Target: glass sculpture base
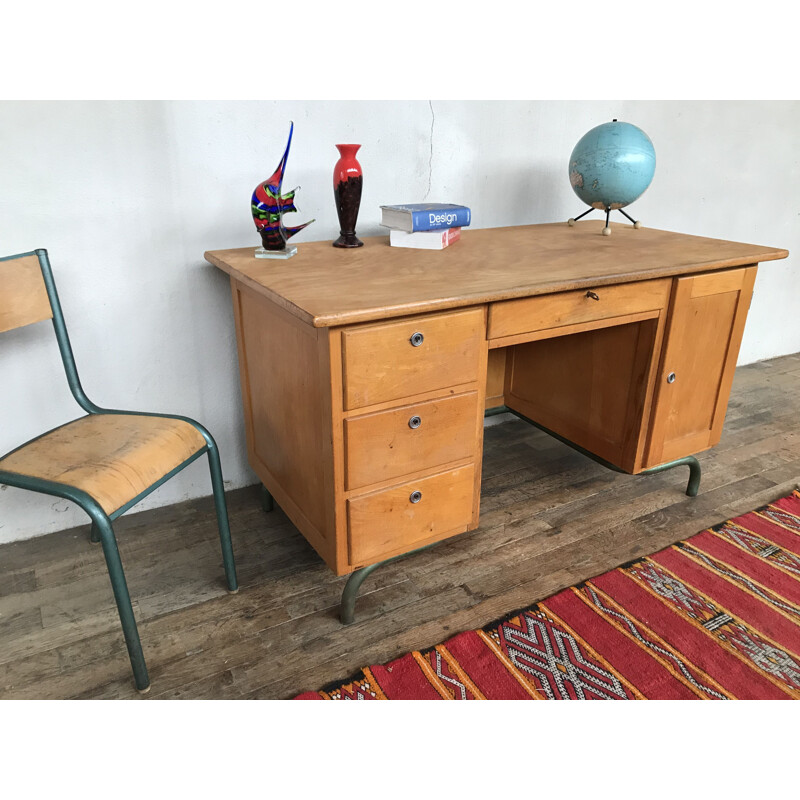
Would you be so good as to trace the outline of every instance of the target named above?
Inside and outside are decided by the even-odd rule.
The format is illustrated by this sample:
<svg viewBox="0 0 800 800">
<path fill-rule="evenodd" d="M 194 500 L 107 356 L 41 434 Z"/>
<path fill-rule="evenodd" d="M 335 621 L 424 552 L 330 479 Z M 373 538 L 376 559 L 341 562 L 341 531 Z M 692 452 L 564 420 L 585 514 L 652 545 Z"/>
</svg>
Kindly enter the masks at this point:
<svg viewBox="0 0 800 800">
<path fill-rule="evenodd" d="M 289 259 L 297 253 L 297 246 L 288 246 L 283 250 L 267 250 L 262 247 L 257 247 L 255 250 L 255 258 L 274 259 Z"/>
</svg>

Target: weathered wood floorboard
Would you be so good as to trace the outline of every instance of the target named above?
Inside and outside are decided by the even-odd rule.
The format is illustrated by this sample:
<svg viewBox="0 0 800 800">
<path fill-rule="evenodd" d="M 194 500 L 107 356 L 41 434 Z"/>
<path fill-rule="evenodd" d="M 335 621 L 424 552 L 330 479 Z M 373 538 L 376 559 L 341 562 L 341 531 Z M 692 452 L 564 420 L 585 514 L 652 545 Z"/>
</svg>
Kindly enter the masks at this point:
<svg viewBox="0 0 800 800">
<path fill-rule="evenodd" d="M 463 629 L 481 626 L 567 586 L 685 538 L 710 525 L 770 501 L 794 488 L 800 479 L 800 353 L 738 369 L 721 444 L 700 457 L 704 473 L 700 496 L 691 500 L 683 494 L 689 474 L 685 468 L 640 478 L 610 472 L 519 420 L 486 429 L 481 528 L 376 570 L 363 585 L 355 624 L 345 629 L 338 622 L 338 601 L 346 579 L 333 576 L 281 511 L 262 513 L 255 486 L 229 493 L 229 510 L 242 592 L 232 597 L 225 592 L 212 498 L 126 516 L 115 525 L 152 681 L 151 698 L 282 698 L 347 677 L 366 664 L 387 661 L 409 650 L 429 647 Z M 0 546 L 0 698 L 135 698 L 136 694 L 100 548 L 88 543 L 88 526 Z"/>
</svg>

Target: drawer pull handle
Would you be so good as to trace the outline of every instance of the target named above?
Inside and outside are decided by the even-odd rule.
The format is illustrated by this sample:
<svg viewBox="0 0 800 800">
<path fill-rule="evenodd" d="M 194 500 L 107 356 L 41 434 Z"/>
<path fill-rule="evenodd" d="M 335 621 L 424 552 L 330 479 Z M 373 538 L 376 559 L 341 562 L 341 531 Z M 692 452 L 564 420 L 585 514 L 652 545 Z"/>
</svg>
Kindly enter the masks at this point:
<svg viewBox="0 0 800 800">
<path fill-rule="evenodd" d="M 585 296 L 596 301 L 600 300 L 599 295 L 592 291 L 587 291 L 586 295 Z"/>
<path fill-rule="evenodd" d="M 674 372 L 670 372 L 667 377 L 667 383 L 671 384 L 675 382 L 676 378 L 676 374 Z"/>
<path fill-rule="evenodd" d="M 420 332 L 415 332 L 410 338 L 410 342 L 414 347 L 418 347 L 422 344 L 424 340 L 424 335 Z"/>
<path fill-rule="evenodd" d="M 415 491 L 410 494 L 409 501 L 413 504 L 419 503 L 422 498 L 422 495 L 420 491 Z"/>
<path fill-rule="evenodd" d="M 420 427 L 421 423 L 421 418 L 418 416 L 412 416 L 408 422 L 408 426 L 412 429 L 416 429 Z"/>
</svg>

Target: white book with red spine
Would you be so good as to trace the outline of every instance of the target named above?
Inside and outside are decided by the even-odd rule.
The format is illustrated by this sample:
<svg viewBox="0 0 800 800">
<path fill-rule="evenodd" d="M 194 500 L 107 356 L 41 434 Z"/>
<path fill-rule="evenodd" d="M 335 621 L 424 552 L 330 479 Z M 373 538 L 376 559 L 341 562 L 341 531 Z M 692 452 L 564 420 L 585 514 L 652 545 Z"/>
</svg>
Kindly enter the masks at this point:
<svg viewBox="0 0 800 800">
<path fill-rule="evenodd" d="M 419 249 L 440 250 L 459 240 L 461 233 L 461 227 L 453 228 L 427 231 L 409 232 L 394 229 L 390 230 L 390 246 Z"/>
</svg>

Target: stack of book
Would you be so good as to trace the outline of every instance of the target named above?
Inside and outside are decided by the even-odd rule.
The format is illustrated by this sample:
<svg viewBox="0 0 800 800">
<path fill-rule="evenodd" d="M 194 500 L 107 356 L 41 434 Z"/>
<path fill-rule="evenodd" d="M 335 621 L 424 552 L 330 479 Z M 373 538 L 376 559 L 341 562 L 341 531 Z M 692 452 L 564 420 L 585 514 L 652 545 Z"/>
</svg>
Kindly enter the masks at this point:
<svg viewBox="0 0 800 800">
<path fill-rule="evenodd" d="M 443 249 L 459 239 L 462 227 L 469 226 L 471 219 L 470 209 L 461 205 L 429 203 L 381 206 L 382 212 L 381 224 L 390 229 L 390 246 L 437 250 Z"/>
</svg>

